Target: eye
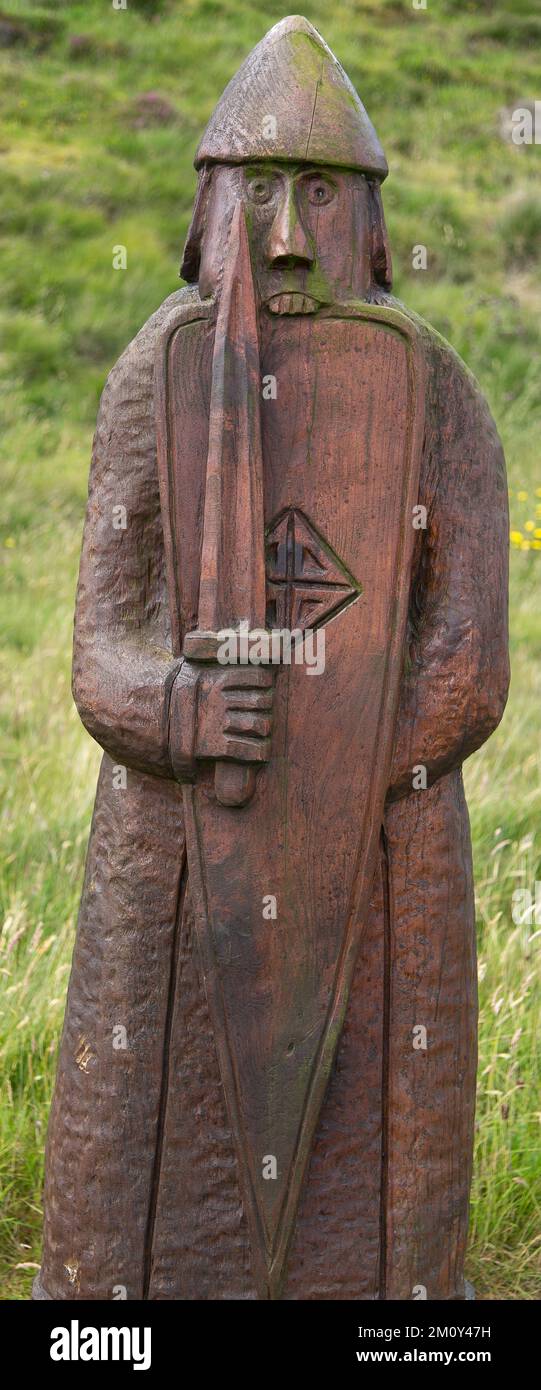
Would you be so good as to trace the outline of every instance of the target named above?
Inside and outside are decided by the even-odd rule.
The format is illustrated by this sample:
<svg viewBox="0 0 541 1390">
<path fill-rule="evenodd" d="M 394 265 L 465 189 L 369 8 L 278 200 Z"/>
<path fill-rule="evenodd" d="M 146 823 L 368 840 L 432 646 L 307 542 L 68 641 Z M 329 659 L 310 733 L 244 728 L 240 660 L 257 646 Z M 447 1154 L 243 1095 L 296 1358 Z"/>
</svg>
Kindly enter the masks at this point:
<svg viewBox="0 0 541 1390">
<path fill-rule="evenodd" d="M 257 176 L 248 180 L 248 190 L 250 198 L 255 204 L 262 205 L 270 202 L 274 194 L 275 188 L 274 180 L 270 178 L 261 176 Z"/>
<path fill-rule="evenodd" d="M 335 195 L 335 191 L 334 186 L 325 179 L 318 176 L 306 181 L 305 185 L 308 201 L 314 206 L 324 206 L 331 202 Z"/>
</svg>

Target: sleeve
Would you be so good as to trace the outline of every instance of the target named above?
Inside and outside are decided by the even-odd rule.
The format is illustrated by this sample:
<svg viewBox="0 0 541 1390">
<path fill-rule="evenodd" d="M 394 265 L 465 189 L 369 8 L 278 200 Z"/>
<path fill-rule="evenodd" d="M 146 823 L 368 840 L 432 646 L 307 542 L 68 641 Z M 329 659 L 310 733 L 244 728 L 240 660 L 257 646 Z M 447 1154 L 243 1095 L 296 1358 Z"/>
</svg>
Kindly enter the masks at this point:
<svg viewBox="0 0 541 1390">
<path fill-rule="evenodd" d="M 119 763 L 166 777 L 173 777 L 168 748 L 169 707 L 173 683 L 182 663 L 172 655 L 156 457 L 153 380 L 153 346 L 157 329 L 170 301 L 148 322 L 111 371 L 102 396 L 95 435 L 76 604 L 73 667 L 73 694 L 82 722 L 95 740 Z"/>
<path fill-rule="evenodd" d="M 410 613 L 410 638 L 400 703 L 388 801 L 392 801 L 413 791 L 413 767 L 425 766 L 429 786 L 456 767 L 485 742 L 500 721 L 506 704 L 509 680 L 508 641 L 508 499 L 503 451 L 490 412 L 472 377 L 449 349 L 437 349 L 437 367 L 432 380 L 432 404 L 420 498 L 427 505 L 427 528 L 422 534 L 421 553 L 414 585 Z"/>
</svg>

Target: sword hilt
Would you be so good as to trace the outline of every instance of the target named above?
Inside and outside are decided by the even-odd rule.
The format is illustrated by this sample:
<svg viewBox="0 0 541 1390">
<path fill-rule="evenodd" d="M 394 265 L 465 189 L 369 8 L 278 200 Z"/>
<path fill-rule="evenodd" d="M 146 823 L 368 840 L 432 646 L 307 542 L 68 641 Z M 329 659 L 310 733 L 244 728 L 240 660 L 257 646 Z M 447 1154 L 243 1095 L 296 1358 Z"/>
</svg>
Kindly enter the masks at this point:
<svg viewBox="0 0 541 1390">
<path fill-rule="evenodd" d="M 241 807 L 247 804 L 254 795 L 258 766 L 232 760 L 218 759 L 215 764 L 215 774 L 214 781 L 216 798 L 222 805 L 230 807 Z M 218 652 L 223 644 L 223 635 L 210 631 L 197 630 L 185 634 L 183 646 L 183 656 L 189 661 L 204 664 L 216 663 Z"/>
<path fill-rule="evenodd" d="M 219 298 L 214 341 L 198 609 L 198 630 L 185 635 L 183 651 L 188 660 L 215 661 L 220 642 L 219 632 L 246 621 L 252 629 L 261 630 L 265 622 L 266 600 L 262 451 L 259 400 L 261 382 L 256 299 L 244 208 L 240 198 L 233 212 Z M 219 759 L 215 765 L 215 790 L 217 799 L 223 806 L 242 807 L 250 800 L 256 787 L 256 766 Z"/>
</svg>

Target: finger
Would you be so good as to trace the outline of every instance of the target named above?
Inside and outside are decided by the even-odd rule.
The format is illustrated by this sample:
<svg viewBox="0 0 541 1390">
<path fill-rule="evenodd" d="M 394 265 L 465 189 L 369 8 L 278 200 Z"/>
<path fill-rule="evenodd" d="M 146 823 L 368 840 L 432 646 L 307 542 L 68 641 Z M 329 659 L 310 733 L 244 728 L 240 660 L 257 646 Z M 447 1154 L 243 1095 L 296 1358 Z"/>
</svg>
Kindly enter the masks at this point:
<svg viewBox="0 0 541 1390">
<path fill-rule="evenodd" d="M 264 715 L 248 711 L 228 712 L 227 718 L 224 727 L 224 733 L 249 734 L 260 738 L 269 737 L 271 729 L 271 720 Z"/>
<path fill-rule="evenodd" d="M 241 667 L 237 666 L 225 675 L 222 682 L 223 688 L 227 690 L 252 688 L 257 689 L 268 689 L 272 687 L 273 681 L 273 671 L 267 667 Z"/>
<path fill-rule="evenodd" d="M 264 689 L 250 689 L 236 691 L 228 689 L 225 697 L 228 710 L 241 710 L 245 709 L 258 710 L 271 710 L 273 701 L 273 694 L 272 690 Z"/>
<path fill-rule="evenodd" d="M 240 761 L 258 763 L 270 761 L 271 743 L 269 738 L 260 738 L 241 737 L 237 735 L 227 735 L 225 757 Z"/>
</svg>

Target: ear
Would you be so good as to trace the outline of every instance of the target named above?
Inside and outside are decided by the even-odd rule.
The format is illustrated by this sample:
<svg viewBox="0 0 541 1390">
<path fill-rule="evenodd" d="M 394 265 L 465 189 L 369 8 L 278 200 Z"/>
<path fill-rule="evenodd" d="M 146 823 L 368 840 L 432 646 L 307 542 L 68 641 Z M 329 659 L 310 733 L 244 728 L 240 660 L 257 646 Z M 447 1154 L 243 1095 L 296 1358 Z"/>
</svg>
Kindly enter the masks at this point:
<svg viewBox="0 0 541 1390">
<path fill-rule="evenodd" d="M 205 227 L 207 206 L 212 170 L 209 166 L 203 166 L 200 172 L 192 217 L 185 244 L 180 270 L 180 275 L 189 283 L 196 283 L 198 279 L 200 259 L 201 242 Z"/>
<path fill-rule="evenodd" d="M 371 193 L 372 223 L 372 253 L 371 257 L 374 279 L 377 284 L 386 290 L 390 290 L 392 286 L 392 262 L 387 230 L 385 220 L 380 186 L 379 182 L 371 180 L 369 184 Z"/>
</svg>

